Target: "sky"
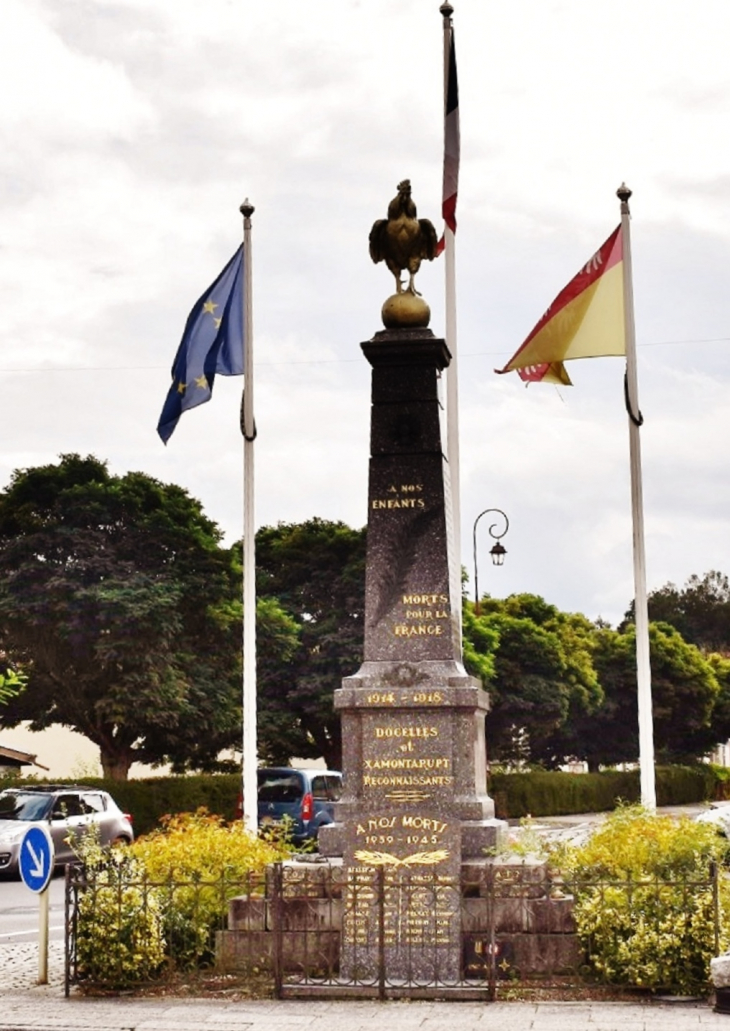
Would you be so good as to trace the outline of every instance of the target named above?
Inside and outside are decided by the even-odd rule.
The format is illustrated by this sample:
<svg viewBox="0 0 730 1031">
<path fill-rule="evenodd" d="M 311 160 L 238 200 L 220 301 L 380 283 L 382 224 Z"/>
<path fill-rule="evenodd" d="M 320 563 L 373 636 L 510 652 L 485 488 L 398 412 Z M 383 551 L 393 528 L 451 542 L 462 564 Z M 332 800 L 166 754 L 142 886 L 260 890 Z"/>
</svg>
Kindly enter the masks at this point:
<svg viewBox="0 0 730 1031">
<path fill-rule="evenodd" d="M 443 145 L 442 21 L 438 0 L 322 0 L 314 6 L 288 0 L 3 0 L 0 15 L 0 264 L 2 423 L 0 490 L 16 469 L 52 462 L 62 453 L 95 454 L 117 475 L 134 469 L 187 488 L 232 543 L 242 534 L 242 442 L 238 425 L 241 378 L 217 378 L 211 402 L 185 414 L 166 448 L 155 431 L 187 312 L 240 244 L 242 200 L 252 202 L 257 526 L 320 517 L 362 526 L 366 522 L 370 372 L 359 346 L 381 328 L 380 305 L 392 291 L 392 276 L 368 256 L 368 231 L 407 176 L 420 212 L 439 228 Z M 617 189 L 624 180 L 632 190 L 632 238 L 649 590 L 716 568 L 728 573 L 730 382 L 730 65 L 726 57 L 730 12 L 726 0 L 646 0 L 631 6 L 617 0 L 454 0 L 462 149 L 456 245 L 463 563 L 472 577 L 473 522 L 482 510 L 495 506 L 509 515 L 504 567 L 489 565 L 488 518 L 479 523 L 479 587 L 498 597 L 529 590 L 565 610 L 618 623 L 633 597 L 628 435 L 620 357 L 570 363 L 573 388 L 522 384 L 516 375 L 495 376 L 559 292 L 619 223 Z M 416 282 L 432 309 L 431 329 L 444 333 L 444 266 L 440 259 L 424 265 Z"/>
</svg>

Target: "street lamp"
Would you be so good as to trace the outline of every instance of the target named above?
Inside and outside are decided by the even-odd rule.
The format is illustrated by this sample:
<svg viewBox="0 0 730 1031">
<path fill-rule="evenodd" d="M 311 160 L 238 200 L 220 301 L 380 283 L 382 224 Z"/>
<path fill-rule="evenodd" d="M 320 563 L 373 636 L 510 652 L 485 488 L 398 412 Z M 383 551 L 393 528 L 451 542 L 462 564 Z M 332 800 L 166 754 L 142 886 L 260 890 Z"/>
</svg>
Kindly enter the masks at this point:
<svg viewBox="0 0 730 1031">
<path fill-rule="evenodd" d="M 487 530 L 495 542 L 490 552 L 494 566 L 499 566 L 503 565 L 506 550 L 501 543 L 501 538 L 508 532 L 509 522 L 505 513 L 497 508 L 488 508 L 480 513 L 475 520 L 473 528 L 473 550 L 475 605 L 475 615 L 479 615 L 478 571 L 477 554 L 477 528 L 480 518 L 489 513 L 496 513 L 504 522 L 504 529 L 500 532 L 495 532 L 500 522 L 492 523 Z"/>
</svg>

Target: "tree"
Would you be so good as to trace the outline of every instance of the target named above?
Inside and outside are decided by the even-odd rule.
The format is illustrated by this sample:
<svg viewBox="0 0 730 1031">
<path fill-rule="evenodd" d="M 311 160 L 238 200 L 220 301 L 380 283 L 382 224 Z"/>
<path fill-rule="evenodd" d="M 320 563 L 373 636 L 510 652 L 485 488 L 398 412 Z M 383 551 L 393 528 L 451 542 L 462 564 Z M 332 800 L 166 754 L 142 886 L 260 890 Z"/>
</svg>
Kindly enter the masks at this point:
<svg viewBox="0 0 730 1031">
<path fill-rule="evenodd" d="M 685 641 L 696 645 L 705 651 L 730 655 L 730 582 L 727 576 L 718 571 L 712 570 L 702 576 L 692 575 L 681 590 L 671 583 L 651 593 L 648 599 L 649 616 L 652 621 L 669 623 L 679 631 Z M 626 623 L 635 621 L 633 602 L 625 617 Z"/>
<path fill-rule="evenodd" d="M 711 716 L 712 733 L 714 742 L 727 741 L 730 737 L 730 658 L 714 653 L 706 657 L 718 683 L 719 691 Z"/>
<path fill-rule="evenodd" d="M 692 762 L 707 754 L 717 739 L 713 723 L 713 714 L 721 692 L 712 664 L 703 656 L 697 647 L 685 641 L 677 630 L 668 624 L 651 623 L 649 627 L 654 741 L 657 760 L 667 762 Z M 593 660 L 605 696 L 600 707 L 575 722 L 571 729 L 577 757 L 585 759 L 592 771 L 600 766 L 636 761 L 639 755 L 638 722 L 638 699 L 635 627 L 629 624 L 623 632 L 599 628 L 595 634 Z"/>
<path fill-rule="evenodd" d="M 1 710 L 0 722 L 7 727 L 28 719 L 34 731 L 58 723 L 76 730 L 98 745 L 105 776 L 124 779 L 133 761 L 156 764 L 170 761 L 175 769 L 215 767 L 219 750 L 240 739 L 240 614 L 239 589 L 231 554 L 220 546 L 220 531 L 182 487 L 163 484 L 139 472 L 114 477 L 98 458 L 62 455 L 59 464 L 17 471 L 0 499 L 0 647 L 28 671 L 28 688 Z"/>
<path fill-rule="evenodd" d="M 718 741 L 712 726 L 712 712 L 720 694 L 720 688 L 711 665 L 696 646 L 686 641 L 674 627 L 666 623 L 652 623 L 649 627 L 652 676 L 652 696 L 656 753 L 660 762 L 692 762 L 706 755 Z"/>
<path fill-rule="evenodd" d="M 27 678 L 23 673 L 19 673 L 0 661 L 0 705 L 1 705 L 18 696 L 24 688 L 27 682 Z"/>
<path fill-rule="evenodd" d="M 474 625 L 490 629 L 498 641 L 493 655 L 494 673 L 488 685 L 493 705 L 487 719 L 488 749 L 492 757 L 509 761 L 530 761 L 553 765 L 563 762 L 570 754 L 560 733 L 571 716 L 592 710 L 601 702 L 602 694 L 592 662 L 590 638 L 594 628 L 583 616 L 563 613 L 537 595 L 519 594 L 501 601 L 485 598 L 480 602 L 481 616 L 464 620 L 465 638 L 474 638 Z M 471 671 L 477 673 L 465 643 L 465 657 Z M 473 610 L 468 602 L 465 610 Z"/>
<path fill-rule="evenodd" d="M 355 673 L 362 662 L 364 637 L 365 530 L 354 530 L 343 524 L 315 518 L 300 524 L 279 523 L 276 527 L 263 527 L 256 535 L 258 597 L 277 600 L 282 609 L 300 628 L 300 643 L 291 661 L 277 681 L 273 675 L 259 698 L 261 724 L 264 729 L 261 754 L 273 761 L 296 755 L 303 758 L 323 756 L 331 769 L 341 766 L 341 742 L 340 721 L 333 708 L 334 691 L 341 686 L 342 677 Z"/>
<path fill-rule="evenodd" d="M 603 701 L 597 709 L 573 722 L 571 729 L 573 751 L 576 757 L 586 761 L 592 773 L 601 767 L 636 761 L 639 753 L 635 633 L 621 633 L 607 627 L 599 627 L 593 637 L 593 660 L 603 692 Z"/>
</svg>

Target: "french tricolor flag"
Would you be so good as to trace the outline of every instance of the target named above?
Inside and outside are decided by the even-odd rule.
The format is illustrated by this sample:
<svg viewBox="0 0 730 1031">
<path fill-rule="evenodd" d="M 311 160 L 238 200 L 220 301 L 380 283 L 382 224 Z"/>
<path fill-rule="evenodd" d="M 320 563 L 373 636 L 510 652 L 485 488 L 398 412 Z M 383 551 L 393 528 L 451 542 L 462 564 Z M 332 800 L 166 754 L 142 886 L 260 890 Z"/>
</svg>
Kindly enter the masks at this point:
<svg viewBox="0 0 730 1031">
<path fill-rule="evenodd" d="M 456 210 L 460 156 L 460 138 L 457 72 L 453 26 L 452 26 L 446 80 L 447 86 L 446 91 L 445 114 L 442 209 L 443 220 L 452 232 L 456 233 Z M 441 253 L 445 245 L 445 239 L 443 235 L 437 246 L 437 253 Z"/>
</svg>

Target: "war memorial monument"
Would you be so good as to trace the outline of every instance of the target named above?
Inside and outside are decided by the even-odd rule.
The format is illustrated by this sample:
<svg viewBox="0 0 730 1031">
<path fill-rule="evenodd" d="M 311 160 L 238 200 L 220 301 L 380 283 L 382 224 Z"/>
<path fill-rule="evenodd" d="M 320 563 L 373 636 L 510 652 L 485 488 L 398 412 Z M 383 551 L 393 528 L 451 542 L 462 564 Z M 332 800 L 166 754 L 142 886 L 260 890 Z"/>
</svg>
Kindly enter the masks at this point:
<svg viewBox="0 0 730 1031">
<path fill-rule="evenodd" d="M 340 964 L 345 977 L 363 977 L 375 962 L 372 920 L 383 920 L 379 944 L 390 977 L 406 976 L 440 981 L 458 979 L 461 960 L 461 875 L 464 862 L 485 862 L 507 826 L 494 818 L 494 804 L 487 794 L 485 730 L 488 697 L 479 682 L 466 673 L 462 663 L 460 626 L 461 568 L 453 547 L 449 469 L 444 453 L 439 378 L 452 359 L 445 342 L 429 330 L 430 309 L 413 285 L 421 260 L 434 258 L 438 241 L 432 223 L 418 217 L 407 179 L 389 205 L 387 218 L 376 222 L 369 237 L 372 260 L 384 261 L 396 279 L 396 292 L 382 305 L 384 327 L 361 346 L 373 370 L 368 506 L 364 662 L 335 694 L 335 706 L 342 719 L 344 794 L 336 809 L 336 823 L 321 830 L 320 849 L 325 856 L 342 856 L 352 897 L 343 917 Z M 385 911 L 368 902 L 376 895 L 366 887 L 378 868 L 386 891 Z"/>
<path fill-rule="evenodd" d="M 449 468 L 444 452 L 439 380 L 452 359 L 445 341 L 429 330 L 430 310 L 413 283 L 421 262 L 436 255 L 437 235 L 430 221 L 418 218 L 407 179 L 369 235 L 372 260 L 386 262 L 397 288 L 382 306 L 383 328 L 361 345 L 372 370 L 364 645 L 363 665 L 344 679 L 333 700 L 342 724 L 344 789 L 332 823 L 319 829 L 319 856 L 301 855 L 268 868 L 266 887 L 230 901 L 228 929 L 218 933 L 219 960 L 239 966 L 272 969 L 278 995 L 348 994 L 419 997 L 491 998 L 497 976 L 575 968 L 581 960 L 570 898 L 552 884 L 545 860 L 517 860 L 501 851 L 507 829 L 487 792 L 485 729 L 489 695 L 463 667 L 461 646 L 461 569 L 453 544 Z"/>
</svg>

